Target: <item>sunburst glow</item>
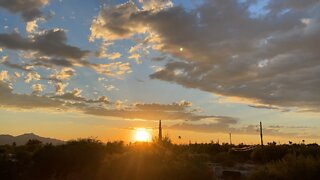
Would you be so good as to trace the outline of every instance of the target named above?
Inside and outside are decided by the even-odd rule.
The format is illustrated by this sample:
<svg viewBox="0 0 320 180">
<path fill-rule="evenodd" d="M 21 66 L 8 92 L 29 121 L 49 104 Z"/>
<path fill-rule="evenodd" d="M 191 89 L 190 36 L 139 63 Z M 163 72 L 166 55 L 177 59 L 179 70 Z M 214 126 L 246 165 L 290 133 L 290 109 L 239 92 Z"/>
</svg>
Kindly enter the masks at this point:
<svg viewBox="0 0 320 180">
<path fill-rule="evenodd" d="M 151 137 L 150 133 L 147 129 L 143 128 L 139 128 L 135 130 L 134 139 L 137 141 L 142 142 L 146 142 L 150 141 Z"/>
</svg>

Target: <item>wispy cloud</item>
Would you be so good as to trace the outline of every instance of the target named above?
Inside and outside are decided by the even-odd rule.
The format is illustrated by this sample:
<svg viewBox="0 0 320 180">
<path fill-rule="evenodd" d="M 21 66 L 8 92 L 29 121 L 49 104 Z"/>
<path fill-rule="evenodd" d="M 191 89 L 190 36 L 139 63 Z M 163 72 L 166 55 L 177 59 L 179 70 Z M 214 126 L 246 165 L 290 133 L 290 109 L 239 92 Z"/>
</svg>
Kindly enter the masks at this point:
<svg viewBox="0 0 320 180">
<path fill-rule="evenodd" d="M 149 104 L 145 103 L 139 103 L 124 105 L 122 102 L 120 107 L 118 101 L 112 103 L 106 96 L 101 96 L 96 99 L 89 99 L 81 96 L 81 89 L 75 89 L 69 92 L 63 92 L 66 84 L 58 83 L 56 85 L 56 89 L 57 95 L 54 96 L 50 95 L 39 95 L 39 93 L 43 91 L 43 86 L 40 84 L 35 84 L 32 86 L 34 94 L 14 94 L 9 84 L 2 81 L 0 81 L 0 91 L 1 89 L 0 98 L 1 98 L 0 105 L 5 108 L 26 109 L 42 109 L 51 108 L 68 110 L 75 110 L 83 113 L 97 116 L 116 117 L 127 119 L 129 119 L 160 120 L 158 119 L 170 120 L 198 121 L 202 119 L 214 119 L 223 120 L 229 123 L 233 123 L 235 119 L 231 117 L 204 115 L 200 115 L 191 107 L 192 103 L 185 101 L 177 102 L 170 104 L 163 104 L 153 103 Z"/>
<path fill-rule="evenodd" d="M 202 123 L 198 124 L 184 123 L 175 124 L 167 127 L 167 128 L 176 130 L 191 131 L 195 132 L 212 133 L 224 133 L 243 134 L 254 134 L 258 135 L 259 133 L 258 126 L 251 125 L 245 126 L 234 126 L 237 125 L 237 121 L 232 123 L 228 122 L 222 120 L 212 123 Z M 273 127 L 268 127 L 263 129 L 265 135 L 270 136 L 285 136 L 302 135 L 301 132 L 297 132 L 293 133 L 292 132 L 280 131 L 280 129 L 272 128 Z"/>
</svg>

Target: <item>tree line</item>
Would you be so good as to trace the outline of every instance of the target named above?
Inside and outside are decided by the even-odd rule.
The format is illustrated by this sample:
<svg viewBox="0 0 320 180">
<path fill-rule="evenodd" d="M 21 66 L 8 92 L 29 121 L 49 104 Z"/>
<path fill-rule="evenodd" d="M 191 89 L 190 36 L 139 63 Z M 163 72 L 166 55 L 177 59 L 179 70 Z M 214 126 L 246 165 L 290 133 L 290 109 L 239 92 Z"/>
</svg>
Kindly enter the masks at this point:
<svg viewBox="0 0 320 180">
<path fill-rule="evenodd" d="M 320 179 L 320 147 L 316 144 L 288 144 L 278 145 L 274 142 L 264 146 L 255 148 L 249 151 L 239 152 L 230 150 L 233 148 L 241 148 L 249 146 L 244 144 L 235 145 L 214 143 L 173 144 L 167 137 L 160 141 L 155 140 L 153 143 L 137 143 L 125 144 L 121 141 L 103 143 L 95 139 L 81 139 L 69 141 L 60 145 L 44 144 L 37 140 L 29 140 L 26 144 L 21 146 L 11 145 L 4 145 L 0 146 L 0 179 L 15 180 L 23 179 L 28 180 L 44 180 L 48 179 L 67 180 L 97 180 L 103 179 L 110 180 L 192 180 L 198 180 L 215 179 L 215 175 L 208 164 L 213 162 L 221 164 L 221 166 L 230 167 L 243 163 L 251 163 L 256 165 L 256 167 L 249 177 L 241 177 L 244 179 Z"/>
</svg>

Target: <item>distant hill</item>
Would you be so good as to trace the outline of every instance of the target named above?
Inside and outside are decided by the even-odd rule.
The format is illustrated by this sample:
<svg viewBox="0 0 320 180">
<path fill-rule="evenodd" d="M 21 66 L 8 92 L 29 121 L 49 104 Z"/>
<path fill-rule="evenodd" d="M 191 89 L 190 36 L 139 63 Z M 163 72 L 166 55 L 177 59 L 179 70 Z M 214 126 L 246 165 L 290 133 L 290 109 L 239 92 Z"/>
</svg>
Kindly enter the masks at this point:
<svg viewBox="0 0 320 180">
<path fill-rule="evenodd" d="M 0 145 L 10 144 L 10 145 L 14 142 L 18 145 L 24 145 L 27 141 L 31 139 L 35 139 L 40 141 L 44 143 L 44 144 L 48 143 L 52 143 L 54 145 L 60 144 L 64 143 L 64 141 L 56 139 L 43 137 L 37 135 L 32 133 L 25 133 L 27 134 L 17 135 L 19 136 L 5 135 L 0 135 Z"/>
</svg>

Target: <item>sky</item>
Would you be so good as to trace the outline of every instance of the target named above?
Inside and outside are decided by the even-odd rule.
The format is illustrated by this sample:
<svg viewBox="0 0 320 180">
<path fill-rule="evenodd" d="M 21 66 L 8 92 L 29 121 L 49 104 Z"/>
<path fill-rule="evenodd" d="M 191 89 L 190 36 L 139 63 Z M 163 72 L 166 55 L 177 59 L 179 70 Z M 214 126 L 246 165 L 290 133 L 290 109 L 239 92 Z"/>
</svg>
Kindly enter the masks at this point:
<svg viewBox="0 0 320 180">
<path fill-rule="evenodd" d="M 287 141 L 313 143 L 320 143 L 320 48 L 320 2 L 316 0 L 303 1 L 299 0 L 138 0 L 95 0 L 89 1 L 67 0 L 0 0 L 0 134 L 8 134 L 17 135 L 30 132 L 47 137 L 52 137 L 64 140 L 93 137 L 105 141 L 123 140 L 127 142 L 133 142 L 135 129 L 146 128 L 154 137 L 157 133 L 158 120 L 162 119 L 164 131 L 175 143 L 202 142 L 229 142 L 229 133 L 231 133 L 233 143 L 259 144 L 259 122 L 262 122 L 265 142 L 287 143 Z"/>
</svg>

